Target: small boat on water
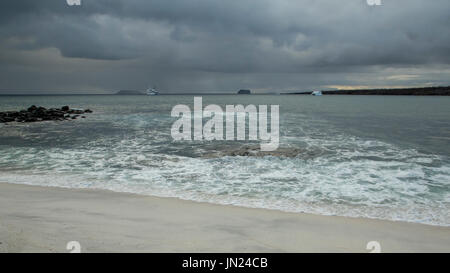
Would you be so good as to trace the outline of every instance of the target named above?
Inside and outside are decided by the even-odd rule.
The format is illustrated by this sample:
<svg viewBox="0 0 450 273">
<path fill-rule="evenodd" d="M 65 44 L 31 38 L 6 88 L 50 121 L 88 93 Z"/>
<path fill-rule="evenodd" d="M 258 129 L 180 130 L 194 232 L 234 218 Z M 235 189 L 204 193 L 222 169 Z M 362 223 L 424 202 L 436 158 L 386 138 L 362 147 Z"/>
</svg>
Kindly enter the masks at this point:
<svg viewBox="0 0 450 273">
<path fill-rule="evenodd" d="M 152 88 L 148 88 L 146 91 L 146 94 L 150 96 L 160 95 L 159 94 L 159 93 L 156 89 L 155 87 L 150 87 Z"/>
<path fill-rule="evenodd" d="M 311 95 L 316 96 L 322 96 L 322 94 L 323 96 L 322 91 L 313 91 Z"/>
</svg>

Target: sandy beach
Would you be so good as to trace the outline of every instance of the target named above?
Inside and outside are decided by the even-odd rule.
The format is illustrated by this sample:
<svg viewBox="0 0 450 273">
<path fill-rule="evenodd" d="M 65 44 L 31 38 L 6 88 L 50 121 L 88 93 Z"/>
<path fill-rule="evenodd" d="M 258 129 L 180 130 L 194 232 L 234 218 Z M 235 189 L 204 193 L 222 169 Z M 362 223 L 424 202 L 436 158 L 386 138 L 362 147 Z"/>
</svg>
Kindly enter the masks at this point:
<svg viewBox="0 0 450 273">
<path fill-rule="evenodd" d="M 161 198 L 96 190 L 80 190 L 19 185 L 0 183 L 0 252 L 68 252 L 65 247 L 69 241 L 79 241 L 83 252 L 369 252 L 366 248 L 368 241 L 377 241 L 381 244 L 382 252 L 450 252 L 450 228 L 409 223 L 339 217 L 289 213 L 260 209 L 254 209 L 193 202 L 169 198 Z"/>
</svg>

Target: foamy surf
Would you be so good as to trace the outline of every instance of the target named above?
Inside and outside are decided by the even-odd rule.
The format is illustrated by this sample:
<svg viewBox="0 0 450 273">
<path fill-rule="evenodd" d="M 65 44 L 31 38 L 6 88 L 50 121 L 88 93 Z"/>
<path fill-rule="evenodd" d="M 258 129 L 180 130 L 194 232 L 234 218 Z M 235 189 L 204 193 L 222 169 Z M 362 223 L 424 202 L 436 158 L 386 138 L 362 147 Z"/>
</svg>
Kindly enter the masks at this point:
<svg viewBox="0 0 450 273">
<path fill-rule="evenodd" d="M 372 117 L 369 130 L 351 113 L 343 120 L 330 118 L 309 104 L 291 104 L 291 99 L 281 103 L 280 151 L 268 154 L 247 154 L 245 148 L 257 145 L 248 141 L 234 142 L 203 141 L 199 142 L 172 142 L 170 135 L 170 127 L 173 121 L 170 117 L 171 104 L 157 96 L 151 101 L 134 101 L 133 107 L 111 102 L 97 101 L 98 105 L 88 105 L 93 109 L 99 109 L 94 118 L 70 124 L 37 124 L 28 126 L 12 125 L 0 131 L 0 182 L 73 188 L 99 189 L 222 204 L 326 215 L 373 218 L 445 226 L 450 226 L 450 160 L 440 137 L 446 132 L 437 128 L 429 143 L 422 145 L 423 135 L 415 139 L 409 135 L 409 125 L 405 127 L 405 139 L 417 141 L 412 145 L 379 129 L 387 126 L 385 118 Z M 192 97 L 180 98 L 164 98 L 178 104 L 192 102 Z M 382 137 L 367 137 L 367 130 L 376 133 Z M 267 99 L 264 95 L 260 104 L 267 104 Z M 442 154 L 428 151 L 443 150 Z M 220 99 L 235 100 L 232 96 Z"/>
<path fill-rule="evenodd" d="M 279 156 L 250 157 L 242 156 L 227 156 L 211 158 L 191 157 L 153 153 L 137 154 L 133 152 L 136 146 L 143 146 L 137 140 L 130 140 L 117 145 L 109 151 L 99 147 L 92 147 L 86 150 L 49 149 L 42 151 L 33 148 L 23 149 L 3 149 L 0 153 L 0 164 L 3 170 L 0 176 L 0 180 L 5 182 L 45 186 L 100 189 L 164 197 L 173 197 L 189 200 L 239 206 L 318 214 L 373 218 L 422 223 L 434 225 L 450 226 L 449 184 L 450 178 L 450 167 L 442 164 L 440 156 L 426 155 L 413 150 L 402 150 L 392 145 L 380 142 L 370 143 L 353 139 L 353 149 L 341 147 L 333 152 L 302 158 L 301 154 L 294 158 Z M 4 168 L 13 161 L 21 162 L 28 169 Z M 385 149 L 370 151 L 375 145 Z"/>
</svg>

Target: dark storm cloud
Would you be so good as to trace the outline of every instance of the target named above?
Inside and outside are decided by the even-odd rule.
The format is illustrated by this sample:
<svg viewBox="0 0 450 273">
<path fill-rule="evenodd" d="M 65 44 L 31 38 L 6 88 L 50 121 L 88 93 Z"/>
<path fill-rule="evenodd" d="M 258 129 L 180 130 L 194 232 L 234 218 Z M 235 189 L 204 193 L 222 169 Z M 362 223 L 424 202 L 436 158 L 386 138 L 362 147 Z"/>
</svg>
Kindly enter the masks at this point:
<svg viewBox="0 0 450 273">
<path fill-rule="evenodd" d="M 144 71 L 157 77 L 164 87 L 178 89 L 182 87 L 228 89 L 244 84 L 263 90 L 282 83 L 286 89 L 307 82 L 304 86 L 350 85 L 354 80 L 356 73 L 377 73 L 380 78 L 389 67 L 404 69 L 413 66 L 429 67 L 439 65 L 447 71 L 450 61 L 450 2 L 446 0 L 382 0 L 384 6 L 374 7 L 367 5 L 366 0 L 248 0 L 232 1 L 210 0 L 83 0 L 81 7 L 69 7 L 64 0 L 3 0 L 0 5 L 0 38 L 4 54 L 0 55 L 0 62 L 11 67 L 3 69 L 1 73 L 12 73 L 12 66 L 28 59 L 22 54 L 7 58 L 5 52 L 25 50 L 41 54 L 50 54 L 47 58 L 57 58 L 57 54 L 43 53 L 46 49 L 56 48 L 64 58 L 80 58 L 86 60 L 83 70 L 83 63 L 66 61 L 73 69 L 99 73 L 100 64 L 87 66 L 91 61 L 113 61 L 117 63 L 103 65 L 117 68 L 110 73 L 128 76 L 129 80 L 141 84 L 147 80 Z M 111 80 L 106 82 L 89 83 L 98 87 L 112 88 Z M 446 73 L 440 79 L 432 78 L 438 82 L 448 82 Z M 395 84 L 409 82 L 400 77 L 393 80 Z M 187 85 L 182 78 L 190 79 Z M 173 83 L 176 78 L 180 85 Z M 414 71 L 423 74 L 428 72 Z"/>
</svg>

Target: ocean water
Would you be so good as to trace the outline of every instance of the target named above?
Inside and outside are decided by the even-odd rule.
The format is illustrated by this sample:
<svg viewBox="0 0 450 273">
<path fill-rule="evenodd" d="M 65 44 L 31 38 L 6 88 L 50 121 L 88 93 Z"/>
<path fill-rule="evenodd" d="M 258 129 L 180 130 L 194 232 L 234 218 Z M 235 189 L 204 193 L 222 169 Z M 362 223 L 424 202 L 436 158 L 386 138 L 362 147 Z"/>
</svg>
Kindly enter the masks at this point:
<svg viewBox="0 0 450 273">
<path fill-rule="evenodd" d="M 87 118 L 74 121 L 0 125 L 0 182 L 75 188 L 91 188 L 166 197 L 175 197 L 188 200 L 327 215 L 335 215 L 396 220 L 446 226 L 450 226 L 450 97 L 359 96 L 277 96 L 273 95 L 247 96 L 203 96 L 203 104 L 280 105 L 280 147 L 303 151 L 296 157 L 248 157 L 216 156 L 222 152 L 260 143 L 247 141 L 218 141 L 174 142 L 169 131 L 175 119 L 170 116 L 171 108 L 178 104 L 193 105 L 194 96 L 0 96 L 0 111 L 24 109 L 33 104 L 48 107 L 70 106 L 95 110 Z"/>
</svg>

